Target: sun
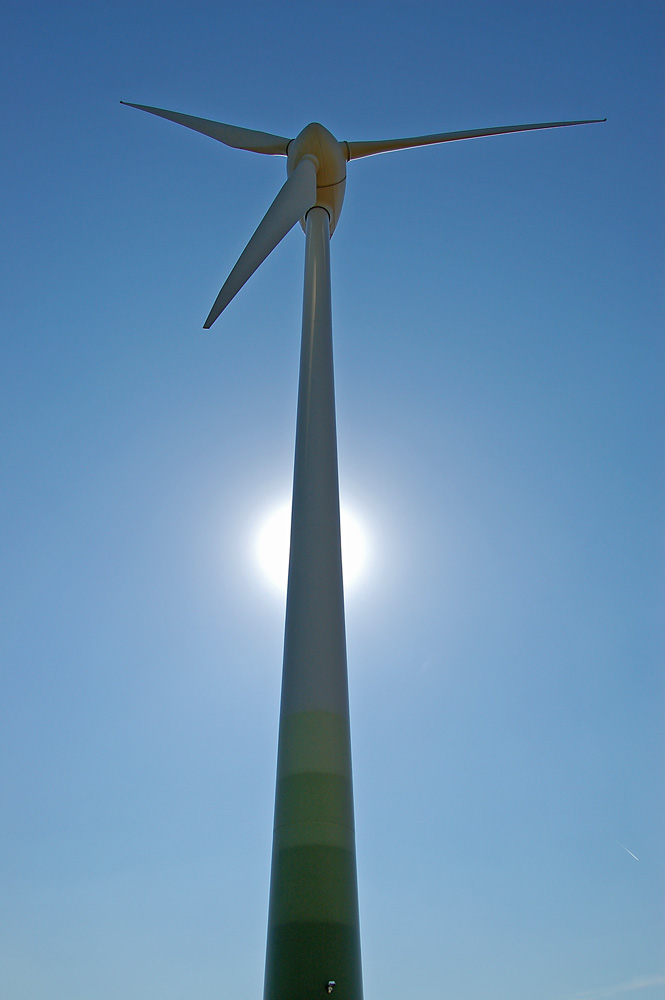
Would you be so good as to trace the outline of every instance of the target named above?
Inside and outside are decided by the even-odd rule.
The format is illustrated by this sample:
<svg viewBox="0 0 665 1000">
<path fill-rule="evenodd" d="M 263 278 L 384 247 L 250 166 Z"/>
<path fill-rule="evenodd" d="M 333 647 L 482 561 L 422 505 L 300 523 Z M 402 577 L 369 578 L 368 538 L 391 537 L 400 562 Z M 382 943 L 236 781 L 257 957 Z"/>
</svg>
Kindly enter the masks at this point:
<svg viewBox="0 0 665 1000">
<path fill-rule="evenodd" d="M 258 565 L 263 575 L 275 589 L 285 594 L 287 585 L 289 552 L 291 502 L 285 502 L 271 511 L 260 523 L 255 539 L 255 554 Z M 367 557 L 367 534 L 358 516 L 342 503 L 340 515 L 343 573 L 345 590 L 352 587 L 360 580 L 366 567 Z"/>
</svg>

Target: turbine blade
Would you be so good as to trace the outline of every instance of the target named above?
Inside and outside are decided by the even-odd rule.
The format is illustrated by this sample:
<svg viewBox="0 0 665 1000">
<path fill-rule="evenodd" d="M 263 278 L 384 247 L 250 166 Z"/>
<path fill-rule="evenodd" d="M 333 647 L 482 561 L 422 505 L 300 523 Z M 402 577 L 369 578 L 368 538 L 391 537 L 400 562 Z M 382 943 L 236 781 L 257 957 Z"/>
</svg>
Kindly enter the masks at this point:
<svg viewBox="0 0 665 1000">
<path fill-rule="evenodd" d="M 285 155 L 289 139 L 284 137 L 262 132 L 230 125 L 171 111 L 121 101 L 120 103 L 164 118 L 209 136 L 231 147 L 272 155 Z"/>
<path fill-rule="evenodd" d="M 204 324 L 204 329 L 209 329 L 227 305 L 270 253 L 295 224 L 315 203 L 317 198 L 316 165 L 312 157 L 304 156 L 282 187 L 242 253 L 223 286 Z"/>
<path fill-rule="evenodd" d="M 349 152 L 349 160 L 385 152 L 471 138 L 496 135 L 530 130 L 563 127 L 603 122 L 607 119 L 597 120 L 573 121 L 519 125 L 441 133 L 408 138 L 389 140 L 377 140 L 346 142 Z"/>
</svg>

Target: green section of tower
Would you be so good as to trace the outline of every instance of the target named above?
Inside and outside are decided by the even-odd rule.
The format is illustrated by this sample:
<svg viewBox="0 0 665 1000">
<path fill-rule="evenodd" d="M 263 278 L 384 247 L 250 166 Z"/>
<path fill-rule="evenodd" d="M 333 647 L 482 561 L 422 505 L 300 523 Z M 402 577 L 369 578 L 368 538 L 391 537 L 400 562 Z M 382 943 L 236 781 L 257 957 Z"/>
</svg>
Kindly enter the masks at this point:
<svg viewBox="0 0 665 1000">
<path fill-rule="evenodd" d="M 311 711 L 282 716 L 276 796 L 269 927 L 266 968 L 266 1000 L 309 1000 L 325 993 L 328 982 L 335 982 L 334 997 L 357 1000 L 363 996 L 360 974 L 360 946 L 350 748 L 348 718 L 328 711 Z"/>
<path fill-rule="evenodd" d="M 268 942 L 266 995 L 275 1000 L 314 1000 L 327 994 L 327 983 L 334 982 L 333 1000 L 356 1000 L 362 996 L 360 941 L 357 927 L 333 923 L 303 922 L 274 927 Z"/>
<path fill-rule="evenodd" d="M 353 850 L 326 845 L 313 844 L 277 849 L 273 857 L 274 873 L 272 887 L 272 897 L 271 922 L 277 926 L 300 923 L 327 923 L 352 926 L 357 922 L 357 900 L 354 883 L 356 874 Z"/>
<path fill-rule="evenodd" d="M 326 710 L 312 710 L 282 715 L 280 725 L 278 775 L 305 772 L 317 772 L 336 773 L 345 775 L 351 773 L 350 735 L 348 717 Z"/>
<path fill-rule="evenodd" d="M 354 840 L 352 791 L 350 777 L 335 774 L 313 773 L 292 774 L 278 779 L 275 816 L 275 845 L 281 848 L 301 846 L 309 844 L 324 844 L 353 850 Z"/>
</svg>

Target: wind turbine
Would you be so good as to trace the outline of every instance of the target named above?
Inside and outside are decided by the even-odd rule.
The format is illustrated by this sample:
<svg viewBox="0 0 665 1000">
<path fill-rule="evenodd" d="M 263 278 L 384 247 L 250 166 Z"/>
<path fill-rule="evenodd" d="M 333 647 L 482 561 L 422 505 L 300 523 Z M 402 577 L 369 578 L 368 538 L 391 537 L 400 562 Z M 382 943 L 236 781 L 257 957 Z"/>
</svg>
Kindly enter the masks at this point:
<svg viewBox="0 0 665 1000">
<path fill-rule="evenodd" d="M 201 132 L 229 146 L 259 153 L 287 156 L 287 178 L 222 287 L 203 327 L 209 329 L 238 291 L 299 219 L 306 234 L 304 293 L 284 651 L 264 1000 L 310 1000 L 333 991 L 342 1000 L 362 1000 L 362 988 L 341 552 L 333 365 L 329 243 L 343 205 L 347 161 L 379 153 L 470 138 L 531 130 L 597 123 L 606 119 L 518 125 L 451 132 L 391 140 L 339 141 L 319 123 L 310 123 L 293 139 L 147 106 L 129 105 Z"/>
</svg>

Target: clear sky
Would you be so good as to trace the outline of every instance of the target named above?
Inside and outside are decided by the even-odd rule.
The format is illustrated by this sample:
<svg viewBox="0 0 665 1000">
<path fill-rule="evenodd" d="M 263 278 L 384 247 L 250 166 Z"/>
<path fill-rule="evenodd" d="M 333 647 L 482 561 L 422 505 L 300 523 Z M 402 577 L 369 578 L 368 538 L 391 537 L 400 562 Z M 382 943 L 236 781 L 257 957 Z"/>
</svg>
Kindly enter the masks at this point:
<svg viewBox="0 0 665 1000">
<path fill-rule="evenodd" d="M 341 490 L 369 532 L 368 570 L 346 601 L 366 998 L 386 1000 L 655 1000 L 665 995 L 663 733 L 663 425 L 665 5 L 658 2 L 294 2 L 7 2 L 0 33 L 3 69 L 2 463 L 3 485 L 0 892 L 0 995 L 8 1000 L 256 1000 L 262 990 L 284 602 L 260 575 L 253 554 L 259 522 L 290 492 L 304 240 L 295 228 L 207 334 L 200 330 L 218 289 L 284 178 L 284 160 L 239 151 L 120 105 L 121 98 L 287 135 L 318 119 L 340 139 L 367 139 L 507 124 L 608 116 L 606 125 L 488 138 L 351 162 L 344 210 L 332 244 Z"/>
</svg>

